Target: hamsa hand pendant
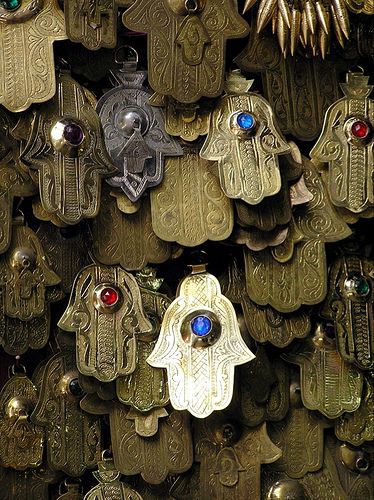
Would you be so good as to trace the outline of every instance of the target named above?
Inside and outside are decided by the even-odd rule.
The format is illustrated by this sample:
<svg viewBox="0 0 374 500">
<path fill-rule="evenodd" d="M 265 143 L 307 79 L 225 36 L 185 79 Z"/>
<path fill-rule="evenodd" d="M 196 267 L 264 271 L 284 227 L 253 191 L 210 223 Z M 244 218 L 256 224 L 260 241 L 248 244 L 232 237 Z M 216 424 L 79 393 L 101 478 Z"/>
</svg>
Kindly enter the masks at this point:
<svg viewBox="0 0 374 500">
<path fill-rule="evenodd" d="M 248 23 L 237 13 L 237 0 L 194 0 L 190 2 L 167 0 L 138 0 L 123 14 L 123 22 L 128 29 L 148 33 L 148 68 L 150 85 L 158 93 L 170 96 L 182 103 L 192 103 L 198 101 L 202 96 L 215 97 L 221 93 L 223 85 L 226 39 L 245 37 L 248 32 Z"/>
<path fill-rule="evenodd" d="M 142 85 L 147 75 L 145 71 L 136 71 L 136 64 L 127 63 L 127 68 L 111 72 L 118 86 L 105 93 L 99 100 L 96 108 L 99 113 L 104 132 L 106 146 L 112 160 L 119 170 L 119 174 L 107 181 L 111 186 L 121 188 L 132 201 L 138 200 L 146 189 L 157 185 L 162 181 L 164 156 L 178 156 L 182 154 L 182 150 L 176 141 L 167 134 L 164 129 L 162 114 L 160 110 L 151 106 L 148 101 L 152 94 Z"/>
<path fill-rule="evenodd" d="M 240 333 L 234 308 L 230 301 L 221 294 L 219 281 L 212 275 L 204 271 L 193 273 L 182 281 L 179 286 L 178 296 L 166 311 L 161 327 L 160 335 L 153 352 L 147 360 L 151 366 L 167 368 L 170 399 L 172 406 L 178 410 L 186 409 L 197 418 L 205 418 L 215 410 L 223 409 L 229 405 L 233 394 L 234 367 L 252 360 L 254 356 L 244 343 Z"/>
<path fill-rule="evenodd" d="M 34 474 L 34 472 L 30 470 L 22 471 L 17 471 L 10 468 L 2 468 L 0 471 L 0 500 L 49 500 L 48 483 L 44 481 Z"/>
<path fill-rule="evenodd" d="M 0 103 L 13 112 L 18 112 L 26 109 L 33 103 L 44 102 L 52 98 L 56 91 L 55 74 L 52 45 L 53 41 L 66 39 L 63 13 L 59 8 L 57 0 L 36 0 L 24 3 L 18 0 L 17 2 L 4 2 L 0 8 L 0 50 L 2 62 L 2 68 L 0 80 Z"/>
<path fill-rule="evenodd" d="M 23 225 L 22 220 L 14 220 L 11 244 L 6 253 L 0 256 L 0 286 L 2 290 L 3 306 L 3 313 L 9 317 L 25 321 L 29 321 L 44 314 L 47 310 L 47 301 L 46 296 L 48 288 L 58 284 L 60 280 L 59 276 L 51 269 L 43 249 L 35 233 L 29 228 Z"/>
<path fill-rule="evenodd" d="M 290 351 L 283 354 L 283 358 L 300 366 L 301 397 L 305 407 L 311 410 L 318 410 L 329 419 L 334 419 L 346 412 L 354 412 L 360 405 L 363 382 L 363 376 L 359 370 L 342 359 L 336 349 L 334 341 L 328 338 L 321 325 L 319 325 L 313 338 L 304 340 L 302 344 Z"/>
<path fill-rule="evenodd" d="M 95 467 L 101 452 L 101 426 L 99 418 L 82 412 L 79 406 L 79 401 L 84 394 L 78 382 L 78 373 L 76 369 L 74 349 L 67 345 L 63 345 L 63 351 L 57 353 L 50 358 L 38 375 L 40 382 L 36 384 L 39 388 L 40 395 L 38 402 L 31 416 L 32 422 L 45 428 L 46 438 L 47 460 L 49 467 L 53 470 L 60 470 L 73 477 L 80 476 L 88 469 Z"/>
<path fill-rule="evenodd" d="M 251 205 L 255 205 L 261 202 L 265 197 L 274 195 L 280 191 L 281 183 L 278 155 L 289 153 L 290 148 L 277 126 L 273 112 L 268 102 L 262 97 L 257 94 L 248 92 L 253 82 L 247 80 L 238 73 L 233 72 L 229 75 L 226 85 L 226 95 L 220 98 L 211 116 L 209 132 L 205 142 L 200 152 L 201 158 L 218 161 L 220 182 L 223 190 L 228 197 L 242 200 Z"/>
<path fill-rule="evenodd" d="M 2 467 L 10 467 L 17 470 L 24 470 L 28 468 L 35 468 L 41 464 L 43 453 L 44 433 L 41 427 L 30 423 L 29 418 L 32 411 L 36 405 L 38 400 L 38 393 L 36 388 L 29 378 L 22 372 L 17 372 L 13 366 L 13 375 L 5 384 L 2 389 L 0 395 L 0 463 Z"/>
<path fill-rule="evenodd" d="M 368 78 L 361 73 L 348 72 L 346 84 L 340 84 L 345 96 L 330 106 L 326 113 L 322 132 L 317 142 L 310 153 L 312 159 L 321 162 L 329 162 L 327 188 L 333 204 L 347 209 L 355 214 L 359 214 L 370 208 L 374 208 L 374 190 L 372 181 L 374 170 L 373 152 L 374 148 L 374 101 L 368 98 L 374 86 L 368 85 Z"/>
<path fill-rule="evenodd" d="M 232 232 L 234 220 L 232 202 L 224 193 L 219 182 L 216 163 L 201 159 L 195 146 L 184 148 L 184 155 L 177 158 L 168 158 L 165 163 L 164 178 L 162 184 L 152 190 L 150 195 L 153 230 L 160 239 L 167 241 L 174 241 L 185 246 L 196 246 L 208 240 L 218 241 L 226 239 Z"/>
<path fill-rule="evenodd" d="M 149 333 L 152 329 L 152 325 L 144 315 L 140 290 L 135 278 L 120 267 L 111 267 L 91 265 L 83 269 L 76 277 L 68 306 L 58 324 L 63 330 L 76 332 L 78 370 L 84 375 L 93 376 L 102 382 L 109 382 L 121 375 L 127 375 L 135 370 L 136 364 L 137 337 Z"/>
<path fill-rule="evenodd" d="M 102 47 L 109 48 L 114 48 L 117 40 L 117 18 L 118 6 L 126 6 L 129 2 L 125 0 L 68 0 L 64 6 L 67 37 L 74 42 L 80 42 L 87 48 L 91 50 L 96 50 Z"/>
<path fill-rule="evenodd" d="M 62 74 L 58 79 L 56 96 L 37 113 L 35 113 L 30 135 L 21 156 L 21 160 L 38 173 L 40 198 L 45 211 L 56 216 L 65 224 L 76 224 L 83 218 L 95 217 L 99 211 L 101 177 L 112 175 L 117 172 L 106 151 L 99 118 L 92 104 L 92 97 L 88 95 L 85 89 L 66 74 Z"/>
</svg>

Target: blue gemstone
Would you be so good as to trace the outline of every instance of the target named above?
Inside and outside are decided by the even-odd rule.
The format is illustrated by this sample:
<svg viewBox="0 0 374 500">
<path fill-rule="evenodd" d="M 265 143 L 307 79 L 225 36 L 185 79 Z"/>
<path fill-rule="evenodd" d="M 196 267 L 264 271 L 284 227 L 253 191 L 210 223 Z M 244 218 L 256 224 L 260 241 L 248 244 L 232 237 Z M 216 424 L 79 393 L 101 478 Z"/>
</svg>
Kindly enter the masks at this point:
<svg viewBox="0 0 374 500">
<path fill-rule="evenodd" d="M 249 130 L 253 128 L 255 124 L 255 119 L 253 115 L 249 113 L 245 112 L 243 112 L 238 115 L 236 120 L 239 127 L 244 130 Z"/>
<path fill-rule="evenodd" d="M 196 316 L 191 322 L 191 326 L 192 332 L 196 335 L 200 337 L 205 336 L 210 333 L 210 332 L 212 328 L 212 323 L 210 319 L 206 316 Z"/>
</svg>

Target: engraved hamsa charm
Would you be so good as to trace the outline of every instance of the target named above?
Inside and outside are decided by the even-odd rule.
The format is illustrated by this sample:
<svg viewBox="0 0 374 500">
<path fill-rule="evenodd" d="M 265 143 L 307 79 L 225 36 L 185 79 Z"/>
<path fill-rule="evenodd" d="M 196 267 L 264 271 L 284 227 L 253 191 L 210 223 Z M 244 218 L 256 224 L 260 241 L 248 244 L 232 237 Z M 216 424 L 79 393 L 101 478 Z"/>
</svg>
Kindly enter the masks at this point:
<svg viewBox="0 0 374 500">
<path fill-rule="evenodd" d="M 311 158 L 319 162 L 328 162 L 328 169 L 327 188 L 333 204 L 346 209 L 356 214 L 363 213 L 366 209 L 374 207 L 374 189 L 373 185 L 374 165 L 373 153 L 374 147 L 374 101 L 368 98 L 374 86 L 368 85 L 368 78 L 361 73 L 349 72 L 345 84 L 340 84 L 345 96 L 330 106 L 326 113 L 322 132 L 317 142 L 310 153 Z"/>
<path fill-rule="evenodd" d="M 38 173 L 40 198 L 44 209 L 47 213 L 55 215 L 65 224 L 76 224 L 83 218 L 95 217 L 99 211 L 101 177 L 112 175 L 117 172 L 106 151 L 99 118 L 92 104 L 92 97 L 88 95 L 85 89 L 76 82 L 66 73 L 58 78 L 56 96 L 35 114 L 27 143 L 21 155 L 21 160 Z"/>
<path fill-rule="evenodd" d="M 36 388 L 24 372 L 19 371 L 19 367 L 12 367 L 12 376 L 5 384 L 1 390 L 0 395 L 0 465 L 3 467 L 10 467 L 19 470 L 24 470 L 28 468 L 34 468 L 40 465 L 42 461 L 43 451 L 44 433 L 42 428 L 29 422 L 29 416 L 36 405 L 38 400 L 38 393 Z"/>
<path fill-rule="evenodd" d="M 148 33 L 148 69 L 150 86 L 158 93 L 171 96 L 181 103 L 192 103 L 198 101 L 202 96 L 215 97 L 221 93 L 223 85 L 226 39 L 245 37 L 248 32 L 248 23 L 237 13 L 237 0 L 190 0 L 138 0 L 122 15 L 125 26 L 132 30 Z"/>
<path fill-rule="evenodd" d="M 124 62 L 123 68 L 111 72 L 118 85 L 104 94 L 99 100 L 96 108 L 99 113 L 105 136 L 105 143 L 110 157 L 119 170 L 119 174 L 106 181 L 112 186 L 121 188 L 132 201 L 138 200 L 146 189 L 157 185 L 162 181 L 164 156 L 177 156 L 182 154 L 182 150 L 176 141 L 165 133 L 163 122 L 163 117 L 160 109 L 151 106 L 148 101 L 152 94 L 142 85 L 146 77 L 146 72 L 136 70 L 136 62 Z"/>
<path fill-rule="evenodd" d="M 335 345 L 335 341 L 328 338 L 322 325 L 318 325 L 314 337 L 305 340 L 297 347 L 281 355 L 285 360 L 300 366 L 300 376 L 301 396 L 304 406 L 311 410 L 318 410 L 329 419 L 334 419 L 342 415 L 345 411 L 350 412 L 357 410 L 360 404 L 363 384 L 363 375 L 357 368 L 343 360 L 337 351 Z"/>
<path fill-rule="evenodd" d="M 218 279 L 205 271 L 205 265 L 198 269 L 193 267 L 192 274 L 183 279 L 179 286 L 178 296 L 166 311 L 161 327 L 160 335 L 153 352 L 147 360 L 151 366 L 167 368 L 170 399 L 172 406 L 178 410 L 186 409 L 197 418 L 205 418 L 214 411 L 223 409 L 229 405 L 233 394 L 234 366 L 246 363 L 255 357 L 245 344 L 240 333 L 234 308 L 230 301 L 222 295 Z"/>
<path fill-rule="evenodd" d="M 0 51 L 2 62 L 2 68 L 0 80 L 0 103 L 13 112 L 23 111 L 33 103 L 38 103 L 46 101 L 52 98 L 56 90 L 52 43 L 56 40 L 66 39 L 63 13 L 59 8 L 57 0 L 41 0 L 25 1 L 17 0 L 12 2 L 3 2 L 0 7 Z"/>
<path fill-rule="evenodd" d="M 3 313 L 11 318 L 28 321 L 41 316 L 47 311 L 47 303 L 46 296 L 48 288 L 59 283 L 61 279 L 50 267 L 43 249 L 35 233 L 29 228 L 23 225 L 21 220 L 14 219 L 11 244 L 6 253 L 0 255 L 0 286 L 2 290 L 3 306 Z"/>
<path fill-rule="evenodd" d="M 255 205 L 261 202 L 265 197 L 274 195 L 281 190 L 281 180 L 278 156 L 290 152 L 290 148 L 277 126 L 273 112 L 268 102 L 262 97 L 257 94 L 248 91 L 254 81 L 248 81 L 237 72 L 233 72 L 228 77 L 226 84 L 226 94 L 219 99 L 211 116 L 209 132 L 205 142 L 200 152 L 202 158 L 218 161 L 220 182 L 223 190 L 228 197 L 242 200 L 251 205 Z"/>
<path fill-rule="evenodd" d="M 114 48 L 117 40 L 117 18 L 118 6 L 125 6 L 129 2 L 125 0 L 69 0 L 64 5 L 66 28 L 67 37 L 74 42 L 80 42 L 87 48 L 91 50 L 96 50 L 102 47 L 109 48 Z"/>
<path fill-rule="evenodd" d="M 58 326 L 64 330 L 78 333 L 76 337 L 77 353 L 77 365 L 79 372 L 84 375 L 93 376 L 102 382 L 109 382 L 121 375 L 125 375 L 134 371 L 136 364 L 137 336 L 149 333 L 152 329 L 152 325 L 144 315 L 140 290 L 135 278 L 118 266 L 111 267 L 91 265 L 80 271 L 74 283 L 69 303 L 65 312 L 59 321 Z"/>
<path fill-rule="evenodd" d="M 46 438 L 47 459 L 48 465 L 52 470 L 60 470 L 73 477 L 81 476 L 86 470 L 95 467 L 101 452 L 101 426 L 99 418 L 83 412 L 79 406 L 79 401 L 84 394 L 78 382 L 78 373 L 76 369 L 74 348 L 65 343 L 61 351 L 49 358 L 44 367 L 38 372 L 38 381 L 34 380 L 39 390 L 39 400 L 31 416 L 32 422 L 45 428 Z"/>
</svg>

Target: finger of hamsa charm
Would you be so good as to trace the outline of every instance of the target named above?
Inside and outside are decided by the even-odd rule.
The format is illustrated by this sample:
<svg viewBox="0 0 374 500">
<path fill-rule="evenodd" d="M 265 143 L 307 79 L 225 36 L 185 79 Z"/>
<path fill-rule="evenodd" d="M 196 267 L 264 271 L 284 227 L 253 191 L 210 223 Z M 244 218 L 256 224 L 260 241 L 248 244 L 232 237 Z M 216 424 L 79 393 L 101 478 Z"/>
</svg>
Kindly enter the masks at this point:
<svg viewBox="0 0 374 500">
<path fill-rule="evenodd" d="M 201 268 L 193 270 L 192 274 L 183 279 L 179 286 L 178 295 L 167 310 L 162 322 L 160 334 L 154 350 L 147 360 L 151 366 L 167 368 L 170 399 L 172 406 L 178 410 L 186 409 L 197 418 L 205 418 L 214 411 L 223 409 L 229 405 L 233 395 L 234 367 L 252 360 L 255 356 L 247 347 L 241 337 L 234 308 L 230 301 L 222 295 L 218 279 L 205 271 L 205 265 Z"/>
<path fill-rule="evenodd" d="M 374 281 L 373 276 L 374 262 L 357 254 L 346 253 L 333 262 L 330 270 L 328 294 L 321 313 L 324 318 L 334 322 L 339 352 L 343 359 L 354 364 L 364 370 L 371 370 L 374 366 L 374 316 L 372 304 L 374 295 Z"/>
<path fill-rule="evenodd" d="M 336 349 L 334 341 L 328 338 L 322 325 L 318 325 L 314 337 L 310 339 L 306 339 L 301 345 L 282 355 L 283 359 L 300 366 L 301 396 L 304 406 L 310 410 L 318 410 L 329 419 L 334 419 L 346 412 L 354 412 L 360 405 L 363 382 L 363 376 L 359 370 L 342 359 Z"/>
<path fill-rule="evenodd" d="M 38 400 L 38 393 L 36 388 L 29 378 L 27 377 L 25 372 L 16 371 L 14 366 L 11 378 L 5 384 L 1 390 L 0 395 L 0 463 L 2 467 L 9 467 L 19 470 L 24 470 L 28 468 L 35 468 L 41 464 L 43 453 L 44 433 L 41 427 L 30 423 L 29 416 L 36 405 Z"/>
<path fill-rule="evenodd" d="M 87 414 L 80 409 L 79 402 L 84 394 L 78 382 L 78 373 L 76 367 L 74 349 L 70 345 L 60 343 L 63 349 L 48 359 L 44 367 L 41 367 L 34 379 L 39 391 L 39 400 L 31 416 L 32 422 L 45 428 L 47 457 L 48 466 L 53 470 L 60 470 L 73 477 L 81 476 L 88 469 L 95 467 L 101 452 L 101 425 L 98 417 Z"/>
<path fill-rule="evenodd" d="M 126 484 L 120 481 L 121 474 L 115 467 L 112 458 L 107 457 L 103 457 L 102 461 L 98 461 L 98 470 L 92 473 L 99 484 L 95 486 L 84 496 L 84 500 L 142 500 L 142 498 L 136 491 Z"/>
<path fill-rule="evenodd" d="M 10 468 L 5 468 L 0 470 L 0 500 L 49 500 L 48 482 L 44 481 L 34 474 L 34 471 L 29 470 L 21 471 L 17 471 Z"/>
<path fill-rule="evenodd" d="M 248 91 L 254 81 L 248 81 L 237 72 L 233 72 L 228 77 L 226 84 L 226 94 L 219 99 L 211 116 L 209 132 L 205 142 L 200 152 L 202 158 L 218 161 L 220 182 L 223 190 L 228 197 L 242 200 L 251 205 L 255 205 L 261 202 L 265 197 L 277 194 L 281 188 L 281 180 L 278 156 L 290 152 L 290 148 L 278 127 L 272 110 L 268 102 L 262 97 L 255 93 Z"/>
<path fill-rule="evenodd" d="M 124 213 L 118 208 L 116 198 L 103 189 L 102 203 L 98 216 L 92 220 L 93 252 L 98 261 L 107 265 L 120 264 L 125 270 L 140 270 L 149 263 L 156 264 L 164 262 L 170 258 L 171 252 L 170 244 L 160 239 L 155 233 L 152 227 L 151 212 L 149 197 L 145 196 L 141 199 L 139 208 L 133 213 Z"/>
<path fill-rule="evenodd" d="M 232 202 L 224 193 L 219 182 L 216 163 L 205 160 L 199 157 L 197 148 L 193 146 L 184 148 L 184 156 L 166 159 L 163 183 L 150 192 L 153 230 L 160 239 L 167 241 L 173 241 L 185 246 L 196 246 L 208 240 L 218 241 L 226 239 L 232 232 L 234 220 Z"/>
<path fill-rule="evenodd" d="M 266 428 L 266 423 L 251 429 L 246 429 L 237 421 L 214 415 L 207 420 L 198 422 L 195 450 L 196 461 L 200 462 L 200 489 L 198 498 L 202 500 L 214 499 L 225 499 L 240 500 L 244 498 L 260 498 L 260 486 L 261 464 L 268 464 L 276 461 L 281 455 L 281 451 L 269 438 Z"/>
<path fill-rule="evenodd" d="M 79 372 L 84 375 L 93 376 L 102 382 L 109 382 L 121 375 L 126 375 L 133 372 L 136 366 L 137 336 L 149 333 L 152 329 L 152 325 L 144 315 L 140 290 L 135 278 L 118 266 L 111 267 L 91 265 L 80 271 L 75 280 L 67 309 L 59 321 L 58 326 L 67 331 L 76 332 L 77 354 L 77 365 Z"/>
<path fill-rule="evenodd" d="M 45 211 L 56 216 L 65 224 L 76 224 L 83 218 L 91 218 L 96 216 L 99 210 L 101 177 L 112 175 L 117 172 L 106 151 L 99 118 L 93 106 L 92 97 L 75 81 L 67 74 L 62 74 L 57 81 L 57 91 L 55 97 L 35 114 L 29 137 L 21 156 L 21 160 L 38 173 L 40 198 Z"/>
<path fill-rule="evenodd" d="M 114 48 L 117 40 L 117 16 L 118 6 L 124 6 L 129 2 L 122 0 L 69 0 L 64 4 L 64 8 L 67 36 L 71 41 L 81 43 L 87 48 L 91 50 L 96 50 L 102 47 L 107 48 Z"/>
<path fill-rule="evenodd" d="M 317 142 L 310 153 L 312 159 L 321 162 L 328 162 L 328 175 L 327 188 L 333 204 L 339 207 L 344 207 L 355 214 L 359 214 L 370 208 L 374 208 L 374 191 L 372 179 L 374 171 L 373 151 L 374 147 L 374 101 L 368 98 L 374 86 L 368 85 L 368 78 L 361 73 L 349 72 L 345 84 L 340 84 L 345 96 L 330 106 L 326 113 L 322 132 Z"/>
<path fill-rule="evenodd" d="M 149 82 L 154 91 L 172 97 L 182 103 L 192 103 L 198 101 L 202 96 L 215 97 L 222 93 L 223 83 L 226 39 L 245 37 L 248 32 L 248 23 L 238 14 L 236 0 L 224 0 L 217 3 L 215 0 L 193 0 L 189 3 L 182 0 L 138 0 L 123 14 L 123 22 L 128 29 L 148 33 L 148 62 Z"/>
<path fill-rule="evenodd" d="M 2 56 L 2 69 L 0 81 L 0 103 L 13 112 L 23 111 L 33 103 L 44 102 L 52 98 L 56 90 L 52 43 L 56 40 L 66 39 L 63 13 L 59 8 L 57 0 L 39 0 L 23 3 L 19 0 L 15 2 L 4 2 L 0 8 L 0 52 Z"/>
<path fill-rule="evenodd" d="M 59 283 L 61 278 L 50 268 L 47 258 L 36 234 L 29 228 L 23 225 L 22 220 L 14 219 L 11 244 L 6 253 L 0 256 L 0 286 L 3 298 L 3 313 L 11 318 L 28 321 L 41 316 L 47 311 L 47 289 Z"/>
<path fill-rule="evenodd" d="M 112 160 L 120 173 L 107 181 L 111 186 L 121 188 L 132 202 L 138 200 L 146 189 L 157 185 L 162 181 L 164 156 L 177 156 L 182 154 L 182 150 L 176 141 L 167 134 L 164 129 L 162 112 L 158 109 L 151 106 L 148 101 L 152 94 L 142 85 L 148 73 L 136 70 L 136 63 L 127 62 L 120 70 L 111 72 L 118 85 L 104 94 L 98 101 L 96 109 L 99 114 L 104 132 L 106 148 Z"/>
</svg>

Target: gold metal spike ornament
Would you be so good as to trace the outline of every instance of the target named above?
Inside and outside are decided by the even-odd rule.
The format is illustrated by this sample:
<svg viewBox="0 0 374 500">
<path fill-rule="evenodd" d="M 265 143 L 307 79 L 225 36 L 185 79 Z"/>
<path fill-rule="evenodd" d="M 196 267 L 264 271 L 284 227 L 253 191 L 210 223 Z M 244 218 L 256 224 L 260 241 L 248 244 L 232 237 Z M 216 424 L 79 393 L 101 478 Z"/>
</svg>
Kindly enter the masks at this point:
<svg viewBox="0 0 374 500">
<path fill-rule="evenodd" d="M 311 158 L 318 162 L 328 162 L 328 173 L 327 188 L 333 204 L 346 209 L 358 215 L 370 208 L 374 209 L 374 188 L 372 179 L 374 174 L 374 100 L 368 98 L 374 86 L 368 84 L 368 77 L 364 76 L 363 72 L 348 72 L 345 84 L 340 84 L 345 96 L 330 106 L 326 113 L 322 132 L 317 142 L 310 153 Z"/>
<path fill-rule="evenodd" d="M 28 468 L 35 468 L 41 464 L 43 453 L 44 433 L 42 428 L 29 422 L 29 418 L 33 409 L 37 405 L 38 395 L 36 387 L 26 375 L 25 371 L 21 370 L 21 366 L 18 367 L 12 366 L 12 377 L 6 382 L 1 391 L 0 396 L 0 465 L 3 467 L 10 467 L 17 470 L 24 470 Z"/>
<path fill-rule="evenodd" d="M 255 205 L 261 202 L 265 197 L 274 195 L 280 191 L 281 183 L 278 156 L 290 152 L 290 148 L 277 126 L 273 112 L 268 102 L 257 94 L 248 92 L 253 82 L 247 80 L 236 71 L 229 75 L 225 86 L 226 94 L 219 99 L 211 116 L 209 132 L 205 142 L 200 152 L 201 157 L 208 160 L 217 160 L 221 185 L 224 192 L 229 198 L 240 199 L 251 205 Z"/>
<path fill-rule="evenodd" d="M 21 160 L 38 173 L 40 198 L 45 211 L 58 217 L 64 224 L 76 224 L 84 217 L 95 217 L 99 211 L 101 177 L 112 175 L 117 172 L 106 151 L 99 118 L 92 104 L 92 96 L 87 94 L 86 90 L 66 74 L 62 74 L 58 79 L 56 96 L 35 114 L 30 135 L 21 156 Z"/>
<path fill-rule="evenodd" d="M 78 42 L 90 50 L 96 50 L 102 47 L 109 48 L 114 48 L 117 40 L 117 18 L 118 6 L 127 6 L 128 0 L 70 0 L 64 3 L 64 8 L 67 36 L 74 42 Z"/>
<path fill-rule="evenodd" d="M 216 163 L 205 160 L 200 157 L 195 146 L 184 146 L 184 156 L 176 158 L 167 158 L 165 162 L 164 178 L 162 184 L 151 191 L 151 209 L 153 230 L 160 239 L 167 241 L 173 241 L 185 246 L 196 246 L 208 240 L 218 241 L 226 239 L 232 233 L 234 218 L 232 203 L 225 195 L 220 186 Z"/>
<path fill-rule="evenodd" d="M 67 331 L 76 332 L 77 358 L 77 368 L 84 375 L 93 376 L 102 382 L 109 382 L 121 375 L 126 375 L 135 371 L 136 363 L 137 337 L 148 334 L 152 329 L 152 325 L 144 315 L 140 290 L 135 278 L 118 266 L 112 267 L 90 265 L 80 271 L 75 280 L 69 303 L 65 312 L 58 323 L 59 327 Z"/>
<path fill-rule="evenodd" d="M 179 286 L 178 295 L 166 312 L 161 327 L 160 335 L 153 352 L 147 360 L 151 366 L 167 368 L 170 399 L 172 406 L 178 410 L 186 409 L 197 418 L 205 418 L 214 411 L 223 409 L 229 405 L 233 395 L 234 367 L 252 360 L 254 356 L 246 346 L 241 336 L 234 308 L 230 301 L 221 294 L 219 282 L 215 277 L 205 271 L 205 266 L 192 266 L 192 274 L 183 279 Z"/>
<path fill-rule="evenodd" d="M 237 13 L 237 0 L 190 0 L 138 0 L 123 14 L 123 22 L 128 29 L 148 33 L 148 63 L 149 83 L 156 92 L 170 96 L 182 103 L 192 103 L 198 101 L 201 96 L 216 97 L 221 93 L 223 85 L 226 39 L 245 37 L 248 32 L 248 23 Z"/>
<path fill-rule="evenodd" d="M 12 2 L 3 2 L 0 8 L 0 52 L 2 56 L 2 68 L 0 80 L 0 103 L 13 112 L 18 112 L 26 109 L 33 103 L 44 102 L 52 98 L 56 90 L 52 43 L 56 40 L 66 40 L 63 12 L 59 8 L 57 0 L 17 0 Z"/>
</svg>

